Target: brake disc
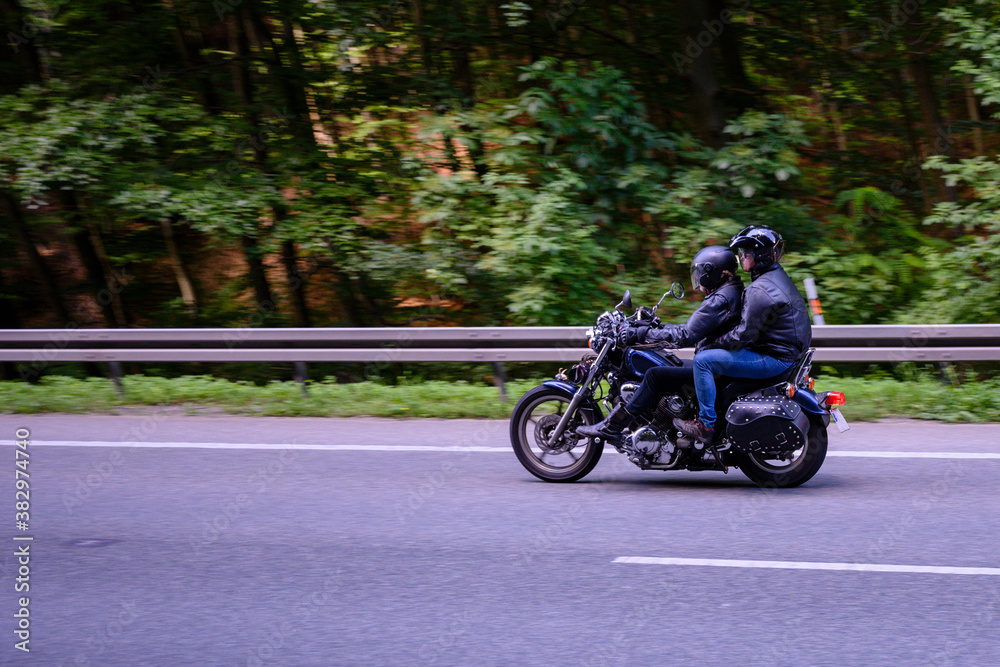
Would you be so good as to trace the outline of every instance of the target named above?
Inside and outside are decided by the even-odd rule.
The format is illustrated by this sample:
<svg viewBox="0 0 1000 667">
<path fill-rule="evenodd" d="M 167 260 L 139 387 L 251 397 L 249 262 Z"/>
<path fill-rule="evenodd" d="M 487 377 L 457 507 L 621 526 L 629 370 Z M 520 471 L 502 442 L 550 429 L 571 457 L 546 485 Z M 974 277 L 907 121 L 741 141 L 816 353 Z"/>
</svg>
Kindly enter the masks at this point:
<svg viewBox="0 0 1000 667">
<path fill-rule="evenodd" d="M 561 419 L 561 415 L 553 414 L 549 414 L 539 419 L 536 424 L 534 436 L 537 446 L 545 450 L 554 454 L 559 454 L 564 453 L 570 450 L 577 444 L 578 440 L 572 428 L 572 424 L 567 426 L 566 430 L 555 445 L 548 444 L 549 438 L 555 429 Z"/>
</svg>

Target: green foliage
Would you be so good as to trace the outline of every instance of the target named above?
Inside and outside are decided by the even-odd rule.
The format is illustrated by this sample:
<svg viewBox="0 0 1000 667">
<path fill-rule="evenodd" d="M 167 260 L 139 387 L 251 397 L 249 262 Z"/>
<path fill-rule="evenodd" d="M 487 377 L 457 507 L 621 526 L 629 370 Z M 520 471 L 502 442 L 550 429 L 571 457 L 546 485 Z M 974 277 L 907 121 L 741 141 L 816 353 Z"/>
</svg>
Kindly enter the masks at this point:
<svg viewBox="0 0 1000 667">
<path fill-rule="evenodd" d="M 421 242 L 423 275 L 447 295 L 486 307 L 486 320 L 528 324 L 564 324 L 580 322 L 580 312 L 603 307 L 608 297 L 601 290 L 602 281 L 612 277 L 623 257 L 631 253 L 637 260 L 629 269 L 641 269 L 646 263 L 638 257 L 642 239 L 649 237 L 636 222 L 655 192 L 646 184 L 667 179 L 668 171 L 652 157 L 669 146 L 668 140 L 650 125 L 630 86 L 616 69 L 604 66 L 582 73 L 570 62 L 561 68 L 549 58 L 522 69 L 522 80 L 545 85 L 528 89 L 515 100 L 496 100 L 473 112 L 461 112 L 429 121 L 422 130 L 425 141 L 450 143 L 452 137 L 468 151 L 464 161 L 453 152 L 448 173 L 430 161 L 422 165 L 411 203 L 424 227 Z"/>
<path fill-rule="evenodd" d="M 929 261 L 936 277 L 936 284 L 927 291 L 927 316 L 937 322 L 977 323 L 1000 320 L 1000 218 L 1000 160 L 980 156 L 953 161 L 943 156 L 934 156 L 925 163 L 924 168 L 942 173 L 948 186 L 961 186 L 968 196 L 964 202 L 940 202 L 935 205 L 933 213 L 924 220 L 926 225 L 943 225 L 963 232 L 951 251 L 934 257 Z M 975 92 L 981 96 L 984 105 L 1000 104 L 1000 35 L 996 30 L 997 11 L 994 4 L 978 3 L 975 9 L 989 13 L 977 17 L 968 9 L 960 7 L 943 10 L 939 16 L 956 26 L 947 43 L 973 56 L 975 60 L 962 59 L 951 69 L 972 77 Z M 1000 110 L 995 110 L 993 116 L 1000 120 Z"/>
<path fill-rule="evenodd" d="M 186 376 L 172 379 L 134 375 L 124 377 L 125 398 L 115 396 L 111 382 L 102 378 L 79 379 L 57 376 L 44 377 L 37 386 L 17 381 L 0 382 L 0 412 L 27 414 L 49 412 L 82 413 L 126 413 L 143 406 L 173 407 L 194 414 L 217 412 L 263 416 L 364 416 L 410 418 L 476 418 L 507 419 L 517 398 L 538 383 L 532 379 L 507 383 L 509 402 L 501 403 L 496 387 L 458 382 L 402 383 L 394 387 L 371 382 L 348 384 L 329 382 L 310 382 L 307 397 L 296 382 L 270 382 L 261 387 L 249 382 L 232 382 L 206 376 Z M 954 388 L 926 378 L 908 382 L 873 378 L 821 378 L 817 379 L 817 391 L 836 390 L 845 392 L 848 402 L 843 411 L 849 420 L 860 421 L 891 417 L 910 417 L 955 422 L 1000 421 L 1000 381 L 970 382 Z"/>
<path fill-rule="evenodd" d="M 945 7 L 937 23 L 926 20 L 947 3 L 798 3 L 776 0 L 731 7 L 731 20 L 708 19 L 701 28 L 653 3 L 388 3 L 378 0 L 157 3 L 81 2 L 51 6 L 32 0 L 11 5 L 0 16 L 9 47 L 0 52 L 0 211 L 14 201 L 18 214 L 0 219 L 0 238 L 12 248 L 0 298 L 24 325 L 56 324 L 51 300 L 96 311 L 94 292 L 107 279 L 89 263 L 83 282 L 77 230 L 102 238 L 112 269 L 127 265 L 136 277 L 121 297 L 129 325 L 243 324 L 267 294 L 277 304 L 271 323 L 289 323 L 304 300 L 315 324 L 581 324 L 618 299 L 625 287 L 648 303 L 676 279 L 686 283 L 691 256 L 748 224 L 771 224 L 786 237 L 793 276 L 816 276 L 830 322 L 975 321 L 998 320 L 1000 168 L 994 158 L 967 156 L 966 79 L 988 111 L 1000 100 L 1000 42 L 996 2 Z M 926 165 L 959 189 L 959 202 L 939 204 L 921 228 L 916 223 L 943 193 L 915 167 L 922 146 L 936 145 L 931 106 L 945 111 L 950 154 Z M 197 315 L 180 295 L 177 261 L 187 262 L 198 299 Z M 667 317 L 681 319 L 698 304 L 695 297 L 665 306 Z M 49 277 L 27 257 L 30 243 L 44 244 Z M 287 258 L 309 266 L 303 279 L 287 276 Z M 996 147 L 993 119 L 975 125 Z M 698 0 L 690 15 L 716 13 L 715 5 Z M 163 230 L 175 232 L 180 253 L 168 252 Z M 215 249 L 234 265 L 205 261 Z M 676 69 L 677 55 L 700 66 Z"/>
<path fill-rule="evenodd" d="M 917 220 L 892 195 L 867 186 L 842 193 L 834 200 L 840 211 L 826 222 L 825 233 L 800 252 L 790 254 L 786 263 L 791 275 L 800 283 L 803 277 L 815 277 L 820 293 L 827 324 L 869 324 L 893 321 L 902 313 L 921 306 L 923 292 L 933 284 L 934 277 L 927 260 L 941 246 L 919 233 Z"/>
</svg>

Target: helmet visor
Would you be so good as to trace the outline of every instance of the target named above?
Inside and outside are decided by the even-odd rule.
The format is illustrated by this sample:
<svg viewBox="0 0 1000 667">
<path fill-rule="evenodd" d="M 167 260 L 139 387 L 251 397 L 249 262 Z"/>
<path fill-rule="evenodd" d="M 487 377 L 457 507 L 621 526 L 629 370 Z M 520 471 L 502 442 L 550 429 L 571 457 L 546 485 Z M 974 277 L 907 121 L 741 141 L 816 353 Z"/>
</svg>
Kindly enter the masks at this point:
<svg viewBox="0 0 1000 667">
<path fill-rule="evenodd" d="M 691 268 L 691 281 L 692 289 L 697 290 L 701 285 L 702 278 L 706 275 L 707 268 L 705 264 L 694 264 Z"/>
</svg>

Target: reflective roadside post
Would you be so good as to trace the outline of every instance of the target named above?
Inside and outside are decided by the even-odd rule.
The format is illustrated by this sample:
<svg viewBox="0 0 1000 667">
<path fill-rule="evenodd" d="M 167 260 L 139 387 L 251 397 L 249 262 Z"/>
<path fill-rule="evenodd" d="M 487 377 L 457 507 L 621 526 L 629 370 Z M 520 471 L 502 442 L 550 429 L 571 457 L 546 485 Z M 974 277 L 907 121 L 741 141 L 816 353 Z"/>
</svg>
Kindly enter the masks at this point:
<svg viewBox="0 0 1000 667">
<path fill-rule="evenodd" d="M 818 296 L 816 285 L 813 277 L 804 278 L 804 285 L 812 313 L 813 320 L 813 324 L 817 326 L 824 326 L 825 322 Z"/>
</svg>

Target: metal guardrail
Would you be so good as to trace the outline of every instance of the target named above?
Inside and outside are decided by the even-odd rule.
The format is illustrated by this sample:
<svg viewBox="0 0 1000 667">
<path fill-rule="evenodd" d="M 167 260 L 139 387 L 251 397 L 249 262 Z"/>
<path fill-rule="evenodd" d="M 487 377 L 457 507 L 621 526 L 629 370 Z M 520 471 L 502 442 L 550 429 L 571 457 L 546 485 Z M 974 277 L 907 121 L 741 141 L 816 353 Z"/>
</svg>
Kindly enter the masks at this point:
<svg viewBox="0 0 1000 667">
<path fill-rule="evenodd" d="M 306 328 L 138 329 L 86 329 L 64 330 L 42 329 L 0 330 L 0 361 L 46 363 L 67 361 L 80 362 L 420 362 L 576 362 L 586 349 L 585 327 L 518 327 L 484 328 L 457 327 L 453 328 Z M 813 327 L 813 346 L 817 348 L 815 360 L 826 362 L 984 361 L 1000 361 L 1000 324 L 978 324 L 970 325 L 830 325 Z M 692 349 L 678 351 L 681 358 L 692 358 Z"/>
</svg>

